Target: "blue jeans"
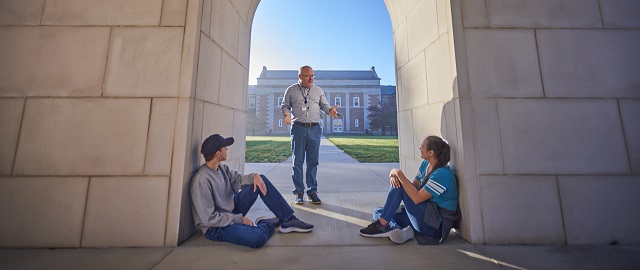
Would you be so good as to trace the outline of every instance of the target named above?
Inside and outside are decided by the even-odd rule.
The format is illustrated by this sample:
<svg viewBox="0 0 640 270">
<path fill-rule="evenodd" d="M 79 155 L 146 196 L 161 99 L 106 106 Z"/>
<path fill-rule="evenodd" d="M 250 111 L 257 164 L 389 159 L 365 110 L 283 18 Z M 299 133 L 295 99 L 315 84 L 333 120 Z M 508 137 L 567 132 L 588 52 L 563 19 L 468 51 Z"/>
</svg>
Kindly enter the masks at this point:
<svg viewBox="0 0 640 270">
<path fill-rule="evenodd" d="M 250 226 L 242 224 L 234 224 L 224 227 L 213 227 L 207 230 L 205 236 L 208 240 L 227 242 L 248 247 L 255 248 L 262 247 L 273 234 L 275 230 L 274 226 L 269 222 L 262 222 L 254 226 Z M 258 188 L 254 193 L 252 185 L 245 186 L 234 195 L 234 214 L 241 214 L 245 217 L 259 196 L 263 200 L 265 204 L 282 223 L 287 220 L 294 214 L 293 210 L 278 191 L 264 175 L 260 175 L 265 183 L 267 192 L 266 196 L 261 193 Z"/>
<path fill-rule="evenodd" d="M 319 163 L 319 152 L 322 129 L 319 125 L 309 127 L 293 124 L 290 132 L 291 136 L 291 144 L 293 164 L 293 168 L 292 177 L 294 185 L 293 194 L 302 193 L 304 192 L 305 188 L 303 181 L 303 164 L 306 156 L 306 184 L 308 188 L 307 194 L 311 194 L 317 192 L 317 167 Z"/>
<path fill-rule="evenodd" d="M 373 215 L 374 220 L 377 220 L 381 217 L 387 221 L 388 221 L 391 228 L 398 227 L 403 228 L 409 226 L 411 226 L 413 230 L 417 231 L 426 236 L 433 237 L 441 237 L 441 233 L 440 228 L 434 228 L 424 223 L 423 220 L 425 213 L 427 201 L 425 201 L 419 204 L 415 204 L 405 191 L 402 186 L 398 188 L 390 187 L 390 189 L 384 207 L 375 209 Z M 406 211 L 399 212 L 397 211 L 401 202 L 404 202 L 405 208 Z"/>
</svg>

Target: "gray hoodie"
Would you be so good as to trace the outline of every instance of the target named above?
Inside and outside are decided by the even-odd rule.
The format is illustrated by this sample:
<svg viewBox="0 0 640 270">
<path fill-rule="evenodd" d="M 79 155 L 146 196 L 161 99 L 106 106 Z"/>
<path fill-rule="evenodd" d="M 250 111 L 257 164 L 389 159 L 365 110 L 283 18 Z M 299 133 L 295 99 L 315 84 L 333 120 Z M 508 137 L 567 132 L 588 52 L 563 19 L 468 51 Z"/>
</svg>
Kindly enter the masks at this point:
<svg viewBox="0 0 640 270">
<path fill-rule="evenodd" d="M 226 165 L 220 164 L 217 171 L 213 169 L 204 164 L 202 164 L 192 179 L 191 186 L 192 212 L 195 225 L 203 234 L 211 227 L 225 227 L 232 224 L 242 224 L 242 214 L 233 214 L 234 204 L 234 193 L 240 190 L 242 186 L 253 184 L 253 178 L 254 174 L 243 175 L 231 169 Z"/>
</svg>

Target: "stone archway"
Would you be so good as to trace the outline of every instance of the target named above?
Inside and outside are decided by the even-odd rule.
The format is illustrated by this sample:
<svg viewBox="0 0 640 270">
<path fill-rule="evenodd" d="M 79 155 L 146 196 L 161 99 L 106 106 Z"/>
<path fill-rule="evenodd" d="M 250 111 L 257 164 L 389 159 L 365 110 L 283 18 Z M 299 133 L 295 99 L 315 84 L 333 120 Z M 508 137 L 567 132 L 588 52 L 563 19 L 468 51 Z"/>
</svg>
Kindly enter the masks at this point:
<svg viewBox="0 0 640 270">
<path fill-rule="evenodd" d="M 444 136 L 456 133 L 454 105 L 456 101 L 454 85 L 456 73 L 454 52 L 452 44 L 453 36 L 451 9 L 447 1 L 385 1 L 389 11 L 394 31 L 398 89 L 399 126 L 402 131 L 399 135 L 401 162 L 403 169 L 413 170 L 420 161 L 420 155 L 413 150 L 420 143 L 426 133 Z M 192 138 L 201 138 L 213 131 L 230 133 L 236 138 L 244 138 L 245 129 L 235 130 L 230 123 L 243 120 L 245 116 L 246 85 L 240 85 L 239 81 L 246 82 L 251 23 L 260 1 L 213 1 L 204 0 L 200 29 L 199 58 L 195 99 L 195 115 L 203 114 L 202 118 L 194 116 L 194 132 Z M 228 71 L 246 75 L 226 87 L 215 84 L 217 78 L 222 85 L 228 76 L 215 74 Z M 221 113 L 228 115 L 227 121 L 207 130 L 203 123 Z M 242 170 L 244 158 L 242 149 L 230 158 L 231 165 Z M 449 140 L 456 146 L 456 138 L 452 136 Z M 421 121 L 430 122 L 426 125 L 420 125 Z M 208 107 L 209 113 L 201 111 Z M 184 191 L 182 196 L 189 196 Z M 181 224 L 188 224 L 188 219 Z"/>
<path fill-rule="evenodd" d="M 90 247 L 175 246 L 193 232 L 188 193 L 189 177 L 201 162 L 197 151 L 204 134 L 220 132 L 244 139 L 246 118 L 247 75 L 251 24 L 259 0 L 188 0 L 100 1 L 62 0 L 58 1 L 6 1 L 0 12 L 0 215 L 6 217 L 0 223 L 1 247 Z M 426 133 L 444 136 L 455 149 L 452 165 L 458 172 L 464 218 L 462 236 L 476 244 L 640 244 L 636 227 L 640 220 L 633 210 L 640 206 L 634 195 L 640 192 L 640 125 L 635 121 L 640 112 L 638 85 L 640 26 L 634 1 L 386 0 L 394 31 L 397 78 L 401 166 L 408 171 L 416 166 L 419 156 L 415 147 Z M 229 165 L 243 171 L 243 148 L 231 154 Z"/>
</svg>

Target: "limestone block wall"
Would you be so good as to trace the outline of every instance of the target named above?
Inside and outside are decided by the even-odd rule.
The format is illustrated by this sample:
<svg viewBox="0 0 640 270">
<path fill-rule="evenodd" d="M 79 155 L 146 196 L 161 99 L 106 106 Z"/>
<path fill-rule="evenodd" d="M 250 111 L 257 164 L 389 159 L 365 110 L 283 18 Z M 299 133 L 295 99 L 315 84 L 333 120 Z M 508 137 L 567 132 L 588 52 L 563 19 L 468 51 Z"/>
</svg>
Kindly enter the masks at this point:
<svg viewBox="0 0 640 270">
<path fill-rule="evenodd" d="M 196 58 L 195 75 L 195 91 L 190 101 L 192 125 L 189 129 L 187 167 L 185 167 L 185 180 L 205 161 L 199 151 L 202 141 L 210 135 L 218 133 L 225 137 L 233 136 L 235 140 L 234 144 L 230 147 L 228 159 L 225 163 L 234 169 L 242 172 L 244 168 L 246 108 L 248 88 L 248 76 L 250 45 L 250 31 L 254 14 L 260 1 L 240 0 L 202 0 L 199 16 L 197 22 L 199 30 L 195 38 L 198 45 L 194 54 Z M 180 192 L 182 200 L 180 214 L 179 242 L 183 241 L 195 231 L 190 206 L 189 181 L 185 181 Z"/>
<path fill-rule="evenodd" d="M 392 23 L 395 47 L 398 115 L 398 130 L 401 166 L 408 176 L 414 176 L 422 160 L 419 148 L 424 138 L 429 135 L 441 136 L 451 144 L 453 151 L 451 164 L 453 169 L 464 167 L 459 153 L 464 147 L 459 128 L 459 100 L 457 89 L 456 53 L 454 49 L 454 35 L 452 21 L 451 2 L 447 0 L 386 0 L 385 3 L 389 11 Z M 469 238 L 474 228 L 468 226 L 470 218 L 465 216 L 463 228 L 464 237 Z M 463 171 L 459 171 L 460 182 L 465 182 L 467 178 Z M 473 189 L 472 185 L 461 184 L 461 189 Z M 468 196 L 463 196 L 462 204 L 466 205 Z M 473 214 L 472 210 L 464 215 Z"/>
<path fill-rule="evenodd" d="M 204 0 L 200 22 L 198 59 L 195 97 L 196 113 L 196 118 L 203 118 L 194 120 L 194 135 L 200 143 L 208 136 L 215 133 L 219 133 L 224 136 L 232 136 L 237 140 L 229 151 L 230 155 L 227 164 L 241 171 L 244 165 L 245 133 L 247 88 L 250 45 L 250 31 L 253 17 L 259 1 Z M 199 156 L 199 161 L 205 161 Z"/>
<path fill-rule="evenodd" d="M 193 52 L 186 34 L 187 0 L 109 0 L 42 0 L 14 1 L 2 0 L 0 4 L 0 217 L 0 247 L 99 247 L 176 245 L 178 228 L 176 213 L 171 202 L 180 198 L 174 187 L 184 179 L 175 160 L 184 154 L 185 134 L 176 131 L 188 121 L 188 115 L 179 113 L 184 107 L 184 97 L 190 97 L 189 65 L 194 61 L 187 56 Z"/>
<path fill-rule="evenodd" d="M 469 200 L 465 223 L 473 230 L 470 236 L 471 242 L 494 244 L 607 244 L 611 243 L 640 244 L 640 234 L 637 230 L 640 216 L 635 213 L 640 204 L 634 197 L 640 190 L 640 123 L 636 120 L 640 113 L 640 51 L 640 2 L 620 0 L 553 0 L 531 1 L 497 0 L 452 0 L 452 10 L 460 103 L 460 129 L 466 148 L 457 152 L 464 155 L 463 184 L 468 186 L 464 195 Z"/>
<path fill-rule="evenodd" d="M 455 66 L 451 38 L 450 8 L 448 1 L 424 0 L 426 1 L 385 1 L 390 14 L 393 27 L 395 44 L 398 111 L 399 130 L 406 131 L 399 134 L 401 163 L 404 170 L 412 173 L 416 171 L 421 161 L 419 149 L 420 144 L 427 134 L 442 136 L 441 121 L 445 114 L 444 109 L 446 104 L 450 104 L 454 97 L 452 89 L 455 76 Z"/>
</svg>

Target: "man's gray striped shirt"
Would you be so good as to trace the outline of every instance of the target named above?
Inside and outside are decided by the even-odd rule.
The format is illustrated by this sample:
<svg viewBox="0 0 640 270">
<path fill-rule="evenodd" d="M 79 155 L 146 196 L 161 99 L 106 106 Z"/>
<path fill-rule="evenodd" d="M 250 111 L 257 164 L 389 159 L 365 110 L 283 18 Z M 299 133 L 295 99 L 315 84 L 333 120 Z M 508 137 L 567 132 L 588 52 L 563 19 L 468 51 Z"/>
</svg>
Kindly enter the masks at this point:
<svg viewBox="0 0 640 270">
<path fill-rule="evenodd" d="M 331 108 L 322 89 L 316 85 L 312 85 L 311 88 L 305 88 L 299 82 L 288 87 L 285 92 L 283 101 L 281 105 L 281 109 L 282 113 L 292 113 L 292 121 L 306 123 L 319 123 L 321 120 L 320 110 L 321 111 L 328 115 Z M 309 110 L 303 111 L 303 107 L 307 106 Z M 307 100 L 307 104 L 305 106 L 305 96 Z"/>
</svg>

